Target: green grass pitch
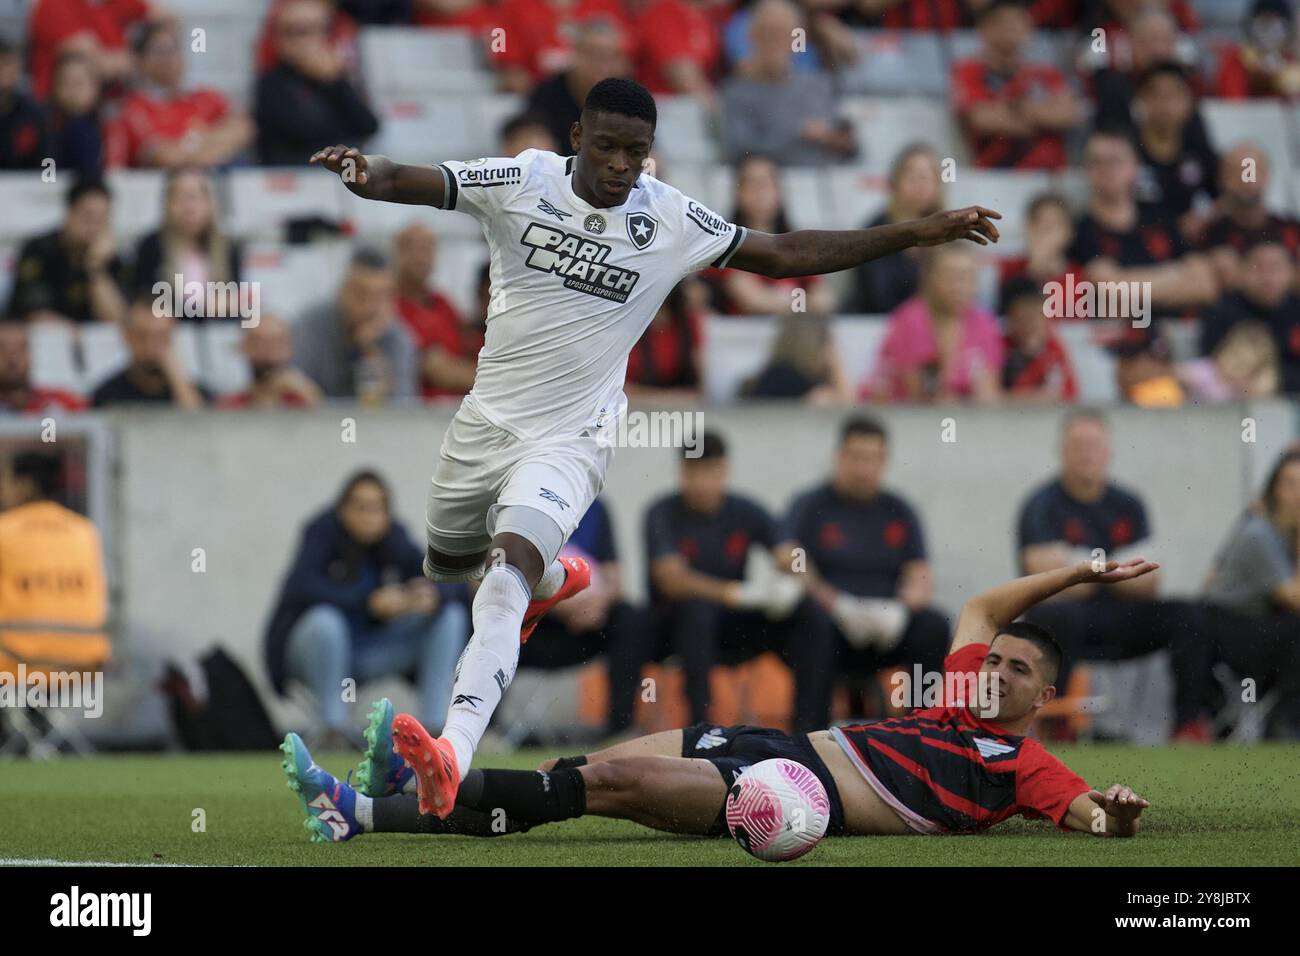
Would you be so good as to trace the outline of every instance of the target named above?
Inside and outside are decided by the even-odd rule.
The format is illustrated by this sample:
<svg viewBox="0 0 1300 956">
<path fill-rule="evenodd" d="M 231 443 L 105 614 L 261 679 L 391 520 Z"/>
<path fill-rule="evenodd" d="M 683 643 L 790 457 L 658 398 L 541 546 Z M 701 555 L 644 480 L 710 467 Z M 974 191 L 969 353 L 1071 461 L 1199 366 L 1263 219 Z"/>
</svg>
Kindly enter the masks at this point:
<svg viewBox="0 0 1300 956">
<path fill-rule="evenodd" d="M 660 834 L 626 822 L 589 818 L 540 827 L 528 833 L 488 839 L 370 834 L 341 845 L 310 844 L 298 800 L 286 787 L 277 752 L 225 756 L 108 756 L 43 763 L 0 761 L 0 863 L 38 860 L 217 865 L 614 865 L 767 865 L 751 859 L 732 842 Z M 1058 832 L 1045 823 L 1014 820 L 982 835 L 955 837 L 868 837 L 828 839 L 795 865 L 1160 866 L 1295 865 L 1300 862 L 1300 745 L 1154 749 L 1102 745 L 1052 748 L 1095 786 L 1124 781 L 1152 801 L 1143 832 L 1134 840 L 1107 840 Z M 527 751 L 505 756 L 484 754 L 479 765 L 531 769 L 546 753 Z M 344 773 L 358 758 L 347 754 L 325 754 L 318 759 L 331 772 Z M 207 831 L 194 832 L 194 810 L 204 810 Z"/>
</svg>

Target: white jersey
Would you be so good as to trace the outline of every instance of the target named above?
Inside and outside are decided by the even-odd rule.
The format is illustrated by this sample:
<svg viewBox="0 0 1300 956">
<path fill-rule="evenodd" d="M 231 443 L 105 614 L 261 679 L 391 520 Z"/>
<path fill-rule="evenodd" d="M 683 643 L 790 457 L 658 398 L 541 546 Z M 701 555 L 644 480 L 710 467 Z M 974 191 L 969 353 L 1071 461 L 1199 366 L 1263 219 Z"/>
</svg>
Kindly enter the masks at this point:
<svg viewBox="0 0 1300 956">
<path fill-rule="evenodd" d="M 619 207 L 596 208 L 577 196 L 570 185 L 576 159 L 530 148 L 513 158 L 496 157 L 438 164 L 444 176 L 445 209 L 467 213 L 479 220 L 490 248 L 491 297 L 485 338 L 470 399 L 491 423 L 523 439 L 581 434 L 587 427 L 600 427 L 623 414 L 627 402 L 622 390 L 629 354 L 674 286 L 687 274 L 708 266 L 725 267 L 747 232 L 670 186 L 643 172 Z"/>
</svg>

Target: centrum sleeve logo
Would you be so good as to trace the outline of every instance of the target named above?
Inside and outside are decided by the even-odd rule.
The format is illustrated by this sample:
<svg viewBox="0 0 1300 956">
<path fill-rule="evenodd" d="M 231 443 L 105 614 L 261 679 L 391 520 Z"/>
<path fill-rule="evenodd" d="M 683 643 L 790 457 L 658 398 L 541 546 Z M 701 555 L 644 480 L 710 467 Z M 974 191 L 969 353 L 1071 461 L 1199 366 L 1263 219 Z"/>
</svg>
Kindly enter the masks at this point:
<svg viewBox="0 0 1300 956">
<path fill-rule="evenodd" d="M 720 236 L 726 234 L 731 228 L 730 224 L 722 217 L 691 199 L 687 206 L 687 217 L 704 231 L 712 235 Z"/>
<path fill-rule="evenodd" d="M 521 182 L 522 172 L 522 166 L 507 166 L 476 168 L 471 168 L 467 166 L 458 171 L 457 178 L 461 186 L 468 188 L 477 187 L 488 187 L 515 184 Z"/>
<path fill-rule="evenodd" d="M 530 268 L 564 277 L 564 287 L 621 303 L 626 301 L 640 276 L 639 272 L 615 266 L 607 263 L 612 246 L 541 223 L 530 223 L 520 241 L 529 250 L 524 262 Z"/>
</svg>

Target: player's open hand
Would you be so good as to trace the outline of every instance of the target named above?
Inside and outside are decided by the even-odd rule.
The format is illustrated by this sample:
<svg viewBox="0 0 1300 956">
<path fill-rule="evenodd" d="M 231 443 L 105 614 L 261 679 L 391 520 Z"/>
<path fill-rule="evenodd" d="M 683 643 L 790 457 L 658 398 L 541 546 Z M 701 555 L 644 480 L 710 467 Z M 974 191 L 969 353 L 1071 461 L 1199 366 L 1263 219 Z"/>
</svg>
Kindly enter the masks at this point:
<svg viewBox="0 0 1300 956">
<path fill-rule="evenodd" d="M 991 220 L 1002 218 L 1000 213 L 983 207 L 976 206 L 953 210 L 936 213 L 916 221 L 915 245 L 928 246 L 938 245 L 960 239 L 968 239 L 981 245 L 987 245 L 991 242 L 996 243 L 1001 235 Z"/>
<path fill-rule="evenodd" d="M 1100 583 L 1115 583 L 1130 580 L 1142 576 L 1158 569 L 1160 564 L 1140 558 L 1135 558 L 1122 562 L 1111 560 L 1103 562 L 1099 560 L 1087 563 L 1090 581 Z"/>
<path fill-rule="evenodd" d="M 337 145 L 319 150 L 311 156 L 309 163 L 320 165 L 339 176 L 345 182 L 354 182 L 359 185 L 364 185 L 368 182 L 369 174 L 365 155 L 358 148 L 342 145 Z"/>
<path fill-rule="evenodd" d="M 1104 794 L 1094 789 L 1087 794 L 1091 800 L 1105 811 L 1107 815 L 1127 823 L 1135 820 L 1141 815 L 1142 811 L 1150 806 L 1150 802 L 1139 796 L 1130 788 L 1121 784 L 1114 784 Z"/>
</svg>

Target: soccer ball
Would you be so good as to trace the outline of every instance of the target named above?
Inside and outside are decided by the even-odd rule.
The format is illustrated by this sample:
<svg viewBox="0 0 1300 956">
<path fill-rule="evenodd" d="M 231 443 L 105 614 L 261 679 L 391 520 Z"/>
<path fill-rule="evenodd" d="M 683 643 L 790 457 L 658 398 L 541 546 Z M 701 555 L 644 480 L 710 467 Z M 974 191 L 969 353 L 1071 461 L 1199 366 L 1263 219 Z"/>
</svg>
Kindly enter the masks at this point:
<svg viewBox="0 0 1300 956">
<path fill-rule="evenodd" d="M 789 759 L 775 758 L 756 763 L 741 774 L 728 793 L 725 810 L 726 821 L 731 834 L 744 849 L 757 858 L 771 862 L 793 860 L 807 853 L 824 837 L 828 826 L 830 805 L 826 790 L 815 774 L 805 766 Z"/>
</svg>

